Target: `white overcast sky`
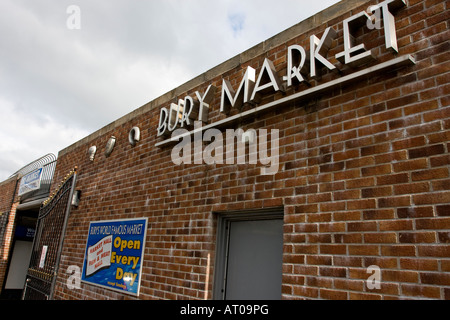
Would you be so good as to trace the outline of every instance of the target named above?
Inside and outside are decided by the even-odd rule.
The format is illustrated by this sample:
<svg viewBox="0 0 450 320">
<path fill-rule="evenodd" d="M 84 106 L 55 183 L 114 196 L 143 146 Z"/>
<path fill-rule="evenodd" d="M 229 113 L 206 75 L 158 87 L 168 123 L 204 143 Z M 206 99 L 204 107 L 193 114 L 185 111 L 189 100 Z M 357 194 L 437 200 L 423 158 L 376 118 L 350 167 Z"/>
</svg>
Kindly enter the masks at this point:
<svg viewBox="0 0 450 320">
<path fill-rule="evenodd" d="M 0 183 L 25 165 L 48 153 L 57 155 L 59 151 L 150 101 L 232 57 L 338 2 L 333 0 L 104 0 L 0 0 Z M 69 5 L 76 5 L 80 10 L 80 29 L 68 29 L 66 20 L 73 21 L 73 12 L 66 13 Z"/>
</svg>

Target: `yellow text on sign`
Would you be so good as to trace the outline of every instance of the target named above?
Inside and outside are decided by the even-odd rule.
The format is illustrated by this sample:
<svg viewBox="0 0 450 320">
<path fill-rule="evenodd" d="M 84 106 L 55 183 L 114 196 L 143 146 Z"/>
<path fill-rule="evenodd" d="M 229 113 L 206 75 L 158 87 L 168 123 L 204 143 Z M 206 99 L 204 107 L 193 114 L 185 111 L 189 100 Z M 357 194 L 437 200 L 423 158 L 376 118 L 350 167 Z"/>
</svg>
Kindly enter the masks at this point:
<svg viewBox="0 0 450 320">
<path fill-rule="evenodd" d="M 114 240 L 114 246 L 115 248 L 119 248 L 120 246 L 120 251 L 122 251 L 127 248 L 128 249 L 140 249 L 141 243 L 139 240 L 123 240 L 119 237 L 116 237 Z"/>
</svg>

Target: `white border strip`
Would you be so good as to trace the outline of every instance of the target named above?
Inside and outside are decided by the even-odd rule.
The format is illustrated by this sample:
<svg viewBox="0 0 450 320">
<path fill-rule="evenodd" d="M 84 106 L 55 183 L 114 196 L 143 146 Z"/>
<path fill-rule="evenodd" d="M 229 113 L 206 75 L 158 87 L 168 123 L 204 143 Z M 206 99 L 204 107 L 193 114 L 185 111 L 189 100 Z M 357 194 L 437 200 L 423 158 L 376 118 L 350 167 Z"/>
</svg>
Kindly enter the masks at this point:
<svg viewBox="0 0 450 320">
<path fill-rule="evenodd" d="M 227 118 L 201 127 L 188 132 L 162 141 L 155 144 L 156 147 L 160 147 L 170 143 L 179 141 L 180 138 L 187 136 L 230 122 L 236 121 L 237 119 L 247 117 L 281 104 L 304 98 L 310 95 L 315 94 L 340 84 L 363 77 L 376 72 L 393 67 L 399 67 L 412 64 L 415 64 L 415 59 L 410 55 L 404 55 L 368 68 L 351 74 L 305 90 L 277 100 L 254 108 Z"/>
</svg>

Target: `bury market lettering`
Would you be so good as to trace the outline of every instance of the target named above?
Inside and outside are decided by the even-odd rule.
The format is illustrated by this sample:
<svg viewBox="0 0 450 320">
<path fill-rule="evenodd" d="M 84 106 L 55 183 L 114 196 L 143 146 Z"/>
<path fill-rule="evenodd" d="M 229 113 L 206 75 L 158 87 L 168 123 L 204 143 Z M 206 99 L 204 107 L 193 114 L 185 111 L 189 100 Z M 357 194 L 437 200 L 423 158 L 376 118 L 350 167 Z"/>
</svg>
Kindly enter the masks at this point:
<svg viewBox="0 0 450 320">
<path fill-rule="evenodd" d="M 203 94 L 197 91 L 195 93 L 195 98 L 187 96 L 182 100 L 180 99 L 177 104 L 172 103 L 169 109 L 163 107 L 160 112 L 160 121 L 157 129 L 159 137 L 164 134 L 169 130 L 171 132 L 179 125 L 182 129 L 186 123 L 187 127 L 196 120 L 204 122 L 207 122 L 210 104 L 214 97 L 216 88 L 210 84 L 207 89 Z"/>
<path fill-rule="evenodd" d="M 304 48 L 297 44 L 292 45 L 287 48 L 287 66 L 286 75 L 280 79 L 271 59 L 265 58 L 259 74 L 256 79 L 256 70 L 249 65 L 236 91 L 228 79 L 222 79 L 220 106 L 220 113 L 228 114 L 232 108 L 241 109 L 244 104 L 258 104 L 265 93 L 270 92 L 280 92 L 296 84 L 308 81 L 308 77 L 314 79 L 320 75 L 319 71 L 324 68 L 332 71 L 339 68 L 327 59 L 327 55 L 337 36 L 336 30 L 332 27 L 327 27 L 320 38 L 315 35 L 310 35 L 310 49 L 308 54 Z M 386 0 L 376 5 L 370 6 L 367 12 L 363 11 L 343 20 L 343 42 L 344 50 L 334 57 L 345 66 L 356 67 L 376 59 L 375 50 L 366 48 L 365 43 L 355 44 L 354 31 L 362 27 L 367 27 L 371 31 L 375 19 L 382 17 L 386 48 L 398 52 L 395 22 L 393 12 L 406 5 L 405 0 Z M 208 112 L 217 89 L 210 84 L 204 93 L 196 91 L 194 97 L 188 95 L 183 99 L 178 100 L 177 104 L 171 103 L 169 107 L 161 107 L 159 122 L 157 130 L 157 136 L 162 136 L 171 133 L 178 127 L 182 128 L 192 126 L 194 121 L 208 122 Z"/>
<path fill-rule="evenodd" d="M 111 254 L 111 263 L 118 264 L 125 266 L 131 266 L 131 270 L 135 270 L 141 258 L 137 256 L 121 255 L 114 251 Z M 113 244 L 115 249 L 119 249 L 120 253 L 125 249 L 131 249 L 140 250 L 141 246 L 141 242 L 138 240 L 123 240 L 119 237 L 116 237 Z M 123 279 L 124 281 L 129 282 L 130 286 L 133 286 L 138 274 L 133 272 L 125 272 L 121 267 L 117 267 L 116 272 L 115 279 L 119 280 Z"/>
</svg>

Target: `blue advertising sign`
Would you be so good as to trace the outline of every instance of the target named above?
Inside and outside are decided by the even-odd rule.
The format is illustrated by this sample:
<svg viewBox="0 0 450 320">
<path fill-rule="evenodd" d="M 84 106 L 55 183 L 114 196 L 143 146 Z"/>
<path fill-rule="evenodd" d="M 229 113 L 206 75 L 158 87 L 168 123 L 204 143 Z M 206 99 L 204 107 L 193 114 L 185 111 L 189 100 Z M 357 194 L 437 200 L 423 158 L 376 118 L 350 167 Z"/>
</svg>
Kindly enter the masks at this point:
<svg viewBox="0 0 450 320">
<path fill-rule="evenodd" d="M 83 266 L 81 281 L 124 293 L 135 295 L 139 295 L 141 275 L 147 226 L 147 218 L 140 218 L 138 219 L 98 221 L 90 223 Z"/>
</svg>

